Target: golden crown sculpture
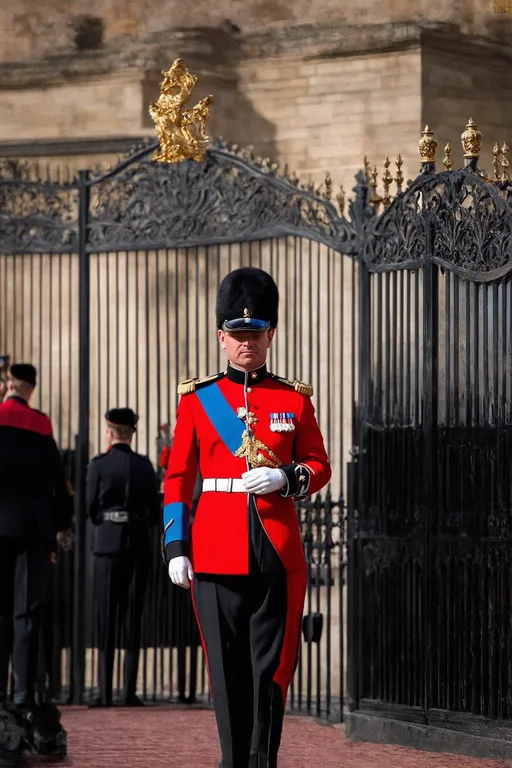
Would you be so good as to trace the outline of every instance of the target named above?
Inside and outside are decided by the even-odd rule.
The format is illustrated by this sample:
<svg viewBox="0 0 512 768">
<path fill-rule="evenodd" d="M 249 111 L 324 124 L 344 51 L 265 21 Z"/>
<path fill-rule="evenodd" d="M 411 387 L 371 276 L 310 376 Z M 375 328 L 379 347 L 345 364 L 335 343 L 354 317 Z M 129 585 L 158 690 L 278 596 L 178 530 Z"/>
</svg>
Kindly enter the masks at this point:
<svg viewBox="0 0 512 768">
<path fill-rule="evenodd" d="M 183 108 L 189 101 L 198 78 L 191 75 L 182 60 L 178 57 L 167 71 L 162 71 L 163 79 L 158 100 L 150 105 L 149 113 L 155 125 L 160 147 L 153 159 L 160 162 L 177 163 L 189 158 L 201 163 L 205 157 L 205 152 L 210 140 L 205 132 L 213 97 L 210 95 L 200 101 L 194 107 L 187 109 Z"/>
</svg>

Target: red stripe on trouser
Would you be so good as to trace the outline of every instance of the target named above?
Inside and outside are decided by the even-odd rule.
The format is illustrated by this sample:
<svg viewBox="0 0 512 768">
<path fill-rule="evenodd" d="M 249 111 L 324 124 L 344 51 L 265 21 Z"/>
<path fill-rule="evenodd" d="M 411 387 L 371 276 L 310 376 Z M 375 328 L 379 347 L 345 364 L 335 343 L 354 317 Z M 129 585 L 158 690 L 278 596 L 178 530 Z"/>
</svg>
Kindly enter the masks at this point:
<svg viewBox="0 0 512 768">
<path fill-rule="evenodd" d="M 200 635 L 202 645 L 205 658 L 210 690 L 213 699 L 213 689 L 211 681 L 210 669 L 207 649 L 197 610 L 196 603 L 194 597 L 194 589 L 195 579 L 192 579 L 191 584 L 191 596 L 193 608 Z"/>
<path fill-rule="evenodd" d="M 293 677 L 297 663 L 300 645 L 300 637 L 303 611 L 307 582 L 307 572 L 305 567 L 303 571 L 292 571 L 287 573 L 287 611 L 285 632 L 279 665 L 274 675 L 273 681 L 282 689 L 283 703 L 285 705 L 289 686 Z"/>
</svg>

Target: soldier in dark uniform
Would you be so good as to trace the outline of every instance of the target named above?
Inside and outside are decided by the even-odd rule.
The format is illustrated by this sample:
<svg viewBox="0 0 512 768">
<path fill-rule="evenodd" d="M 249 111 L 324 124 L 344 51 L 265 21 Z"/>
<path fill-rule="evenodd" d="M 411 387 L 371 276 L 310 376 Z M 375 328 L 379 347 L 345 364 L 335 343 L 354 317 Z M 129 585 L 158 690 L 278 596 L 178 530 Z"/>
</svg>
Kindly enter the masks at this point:
<svg viewBox="0 0 512 768">
<path fill-rule="evenodd" d="M 142 706 L 142 702 L 136 695 L 136 689 L 144 593 L 147 585 L 151 555 L 151 527 L 159 523 L 160 505 L 157 476 L 149 459 L 133 451 L 131 445 L 138 418 L 130 408 L 118 408 L 106 412 L 108 451 L 91 460 L 87 475 L 87 512 L 94 526 L 93 551 L 95 558 L 95 588 L 100 661 L 99 668 L 100 696 L 91 705 L 107 707 L 112 706 L 112 695 L 116 616 L 117 611 L 123 625 L 126 649 L 123 702 L 125 706 Z"/>
<path fill-rule="evenodd" d="M 59 725 L 58 711 L 52 706 L 40 707 L 35 702 L 39 640 L 44 599 L 51 552 L 56 540 L 67 550 L 71 545 L 72 503 L 66 486 L 64 470 L 48 416 L 27 405 L 36 385 L 36 370 L 31 364 L 15 364 L 8 371 L 6 400 L 0 406 L 0 748 L 2 744 L 2 734 L 11 733 L 10 739 L 4 739 L 4 747 L 15 750 L 23 745 L 13 735 L 12 723 L 16 723 L 28 744 L 41 752 L 63 754 L 66 750 L 65 732 Z M 14 705 L 8 701 L 8 671 L 11 652 L 14 680 Z"/>
</svg>

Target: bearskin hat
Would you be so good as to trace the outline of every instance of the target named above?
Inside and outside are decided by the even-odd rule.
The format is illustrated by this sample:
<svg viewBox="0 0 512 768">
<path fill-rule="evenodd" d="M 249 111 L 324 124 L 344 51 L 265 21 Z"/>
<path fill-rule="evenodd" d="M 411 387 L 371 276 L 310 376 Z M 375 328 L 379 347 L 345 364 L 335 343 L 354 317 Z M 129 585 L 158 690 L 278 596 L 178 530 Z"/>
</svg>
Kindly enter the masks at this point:
<svg viewBox="0 0 512 768">
<path fill-rule="evenodd" d="M 217 296 L 216 309 L 217 328 L 227 331 L 239 331 L 244 330 L 257 332 L 276 328 L 278 320 L 279 292 L 276 284 L 272 277 L 262 269 L 251 267 L 242 267 L 231 272 L 223 279 L 219 287 Z"/>
</svg>

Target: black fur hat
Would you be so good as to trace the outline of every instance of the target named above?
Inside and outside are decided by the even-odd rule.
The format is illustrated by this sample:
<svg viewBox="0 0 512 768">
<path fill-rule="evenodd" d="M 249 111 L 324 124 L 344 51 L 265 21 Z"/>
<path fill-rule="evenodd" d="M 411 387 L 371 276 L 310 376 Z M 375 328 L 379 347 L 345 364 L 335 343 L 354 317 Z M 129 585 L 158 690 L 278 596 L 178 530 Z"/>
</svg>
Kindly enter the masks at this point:
<svg viewBox="0 0 512 768">
<path fill-rule="evenodd" d="M 115 426 L 127 426 L 132 427 L 135 431 L 138 420 L 138 417 L 131 408 L 117 408 L 111 409 L 105 413 L 105 418 L 108 423 Z"/>
<path fill-rule="evenodd" d="M 26 383 L 33 387 L 36 387 L 37 373 L 36 368 L 32 364 L 22 363 L 17 363 L 10 366 L 9 372 L 12 377 L 13 378 Z"/>
<path fill-rule="evenodd" d="M 223 279 L 219 287 L 217 296 L 216 309 L 217 328 L 227 331 L 245 330 L 258 332 L 268 330 L 277 326 L 278 318 L 279 292 L 276 283 L 270 275 L 261 269 L 253 267 L 242 267 L 231 272 Z"/>
</svg>

